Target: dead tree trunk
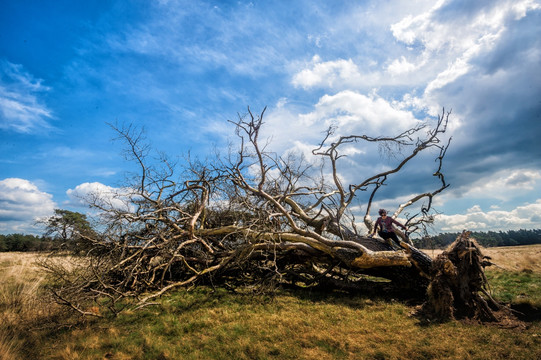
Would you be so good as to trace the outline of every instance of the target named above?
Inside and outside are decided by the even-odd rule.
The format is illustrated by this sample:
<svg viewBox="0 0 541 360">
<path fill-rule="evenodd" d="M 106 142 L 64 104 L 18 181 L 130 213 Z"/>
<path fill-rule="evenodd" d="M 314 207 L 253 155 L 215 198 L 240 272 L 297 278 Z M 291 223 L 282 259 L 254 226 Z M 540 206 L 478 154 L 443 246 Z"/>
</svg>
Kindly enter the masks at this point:
<svg viewBox="0 0 541 360">
<path fill-rule="evenodd" d="M 397 217 L 407 208 L 421 206 L 415 215 L 408 216 L 407 224 L 414 232 L 431 220 L 431 199 L 448 187 L 441 172 L 443 159 L 450 142 L 442 146 L 440 137 L 445 131 L 449 113 L 442 112 L 431 129 L 421 125 L 392 137 L 372 137 L 364 135 L 335 136 L 332 127 L 312 154 L 325 160 L 324 168 L 319 172 L 309 163 L 291 154 L 279 156 L 266 150 L 259 138 L 265 110 L 256 117 L 249 111 L 234 124 L 239 140 L 238 150 L 208 163 L 190 162 L 183 172 L 185 178 L 182 182 L 175 178 L 175 169 L 166 158 L 158 165 L 148 163 L 148 147 L 142 143 L 142 135 L 131 128 L 116 129 L 128 147 L 129 158 L 140 166 L 140 173 L 130 186 L 115 194 L 95 194 L 89 199 L 90 205 L 101 211 L 99 228 L 85 239 L 93 246 L 75 276 L 55 292 L 64 303 L 84 296 L 110 298 L 112 312 L 119 300 L 127 297 L 136 298 L 138 307 L 150 304 L 151 300 L 174 288 L 205 283 L 234 287 L 285 284 L 304 287 L 331 283 L 347 287 L 360 283 L 369 275 L 389 279 L 393 287 L 404 289 L 414 295 L 423 295 L 430 278 L 431 258 L 403 240 L 398 249 L 382 241 L 359 234 L 350 206 L 362 192 L 370 194 L 365 207 L 364 222 L 370 231 L 373 225 L 369 213 L 378 189 L 421 152 L 433 148 L 439 152 L 436 159 L 437 169 L 433 174 L 441 183 L 437 189 L 416 195 L 398 207 L 393 216 Z M 357 143 L 379 144 L 388 147 L 396 145 L 402 152 L 396 155 L 400 158 L 394 167 L 353 184 L 343 185 L 340 174 L 341 148 Z M 75 309 L 79 307 L 76 299 L 70 303 Z"/>
</svg>

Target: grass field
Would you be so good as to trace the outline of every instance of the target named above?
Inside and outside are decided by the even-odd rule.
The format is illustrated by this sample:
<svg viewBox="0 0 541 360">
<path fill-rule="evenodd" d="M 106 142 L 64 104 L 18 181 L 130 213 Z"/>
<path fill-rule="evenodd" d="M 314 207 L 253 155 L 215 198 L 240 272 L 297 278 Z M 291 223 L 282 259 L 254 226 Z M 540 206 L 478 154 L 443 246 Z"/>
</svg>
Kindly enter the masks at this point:
<svg viewBox="0 0 541 360">
<path fill-rule="evenodd" d="M 30 326 L 44 321 L 48 322 L 55 305 L 49 302 L 47 295 L 43 290 L 42 286 L 45 276 L 35 264 L 36 255 L 25 253 L 0 253 L 0 360 L 18 358 L 24 344 L 29 345 L 31 340 L 28 335 Z"/>
<path fill-rule="evenodd" d="M 485 254 L 491 256 L 498 267 L 491 267 L 487 271 L 494 297 L 525 311 L 523 327 L 490 326 L 458 321 L 429 324 L 423 323 L 413 315 L 417 309 L 412 305 L 390 299 L 373 299 L 341 293 L 294 292 L 282 291 L 273 297 L 256 297 L 234 294 L 218 289 L 200 288 L 190 291 L 181 290 L 160 298 L 161 306 L 123 314 L 115 318 L 93 319 L 67 318 L 62 309 L 52 305 L 40 289 L 45 278 L 33 264 L 33 254 L 0 253 L 0 359 L 370 359 L 541 359 L 541 323 L 539 318 L 541 306 L 541 246 L 485 249 Z"/>
</svg>

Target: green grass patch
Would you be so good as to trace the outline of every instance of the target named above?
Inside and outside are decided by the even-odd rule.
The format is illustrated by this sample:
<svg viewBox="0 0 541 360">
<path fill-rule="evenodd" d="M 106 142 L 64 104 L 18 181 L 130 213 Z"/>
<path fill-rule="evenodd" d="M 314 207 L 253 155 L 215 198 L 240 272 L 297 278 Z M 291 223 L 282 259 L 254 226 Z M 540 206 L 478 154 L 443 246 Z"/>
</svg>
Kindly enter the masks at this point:
<svg viewBox="0 0 541 360">
<path fill-rule="evenodd" d="M 511 304 L 523 304 L 527 303 L 536 308 L 541 309 L 541 274 L 529 270 L 517 271 L 487 270 L 486 275 L 489 282 L 492 293 L 495 299 L 504 303 Z"/>
<path fill-rule="evenodd" d="M 91 321 L 49 339 L 49 347 L 44 347 L 43 358 L 66 358 L 91 359 L 108 357 L 118 359 L 369 359 L 447 359 L 463 358 L 488 359 L 528 359 L 541 357 L 541 325 L 536 321 L 526 330 L 505 329 L 492 326 L 472 325 L 459 322 L 423 325 L 411 314 L 413 309 L 408 305 L 398 302 L 371 299 L 343 294 L 323 294 L 306 291 L 301 293 L 281 291 L 272 299 L 234 294 L 221 290 L 216 291 L 206 288 L 199 288 L 189 292 L 178 291 L 162 298 L 161 307 L 149 308 L 107 319 Z"/>
</svg>

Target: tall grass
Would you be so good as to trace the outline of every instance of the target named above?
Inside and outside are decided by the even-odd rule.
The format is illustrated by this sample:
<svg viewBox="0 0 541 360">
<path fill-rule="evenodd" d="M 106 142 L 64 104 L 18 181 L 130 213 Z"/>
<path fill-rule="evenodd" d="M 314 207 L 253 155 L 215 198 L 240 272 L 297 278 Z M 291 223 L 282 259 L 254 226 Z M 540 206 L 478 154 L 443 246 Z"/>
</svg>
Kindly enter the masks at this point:
<svg viewBox="0 0 541 360">
<path fill-rule="evenodd" d="M 45 275 L 35 263 L 37 258 L 35 254 L 9 252 L 11 253 L 0 253 L 0 359 L 6 360 L 22 358 L 21 354 L 28 351 L 34 341 L 32 337 L 32 329 L 38 327 L 43 321 L 47 322 L 57 308 L 50 300 L 48 294 L 43 291 L 42 285 L 45 280 Z"/>
<path fill-rule="evenodd" d="M 22 344 L 18 336 L 21 332 L 21 324 L 25 323 L 28 319 L 34 317 L 38 301 L 37 291 L 44 277 L 37 276 L 33 264 L 34 256 L 30 254 L 10 253 L 2 253 L 0 256 L 0 358 L 5 359 L 14 359 Z"/>
</svg>

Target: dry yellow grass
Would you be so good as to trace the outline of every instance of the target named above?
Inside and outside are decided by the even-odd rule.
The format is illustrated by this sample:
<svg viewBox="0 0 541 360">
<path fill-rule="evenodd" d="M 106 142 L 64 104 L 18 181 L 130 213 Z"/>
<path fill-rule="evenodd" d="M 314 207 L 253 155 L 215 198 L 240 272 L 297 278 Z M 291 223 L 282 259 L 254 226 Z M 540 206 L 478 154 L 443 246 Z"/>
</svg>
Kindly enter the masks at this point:
<svg viewBox="0 0 541 360">
<path fill-rule="evenodd" d="M 53 304 L 47 301 L 42 289 L 42 285 L 45 279 L 45 275 L 36 263 L 37 255 L 32 253 L 21 253 L 12 252 L 8 253 L 0 253 L 0 360 L 19 359 L 19 353 L 25 342 L 24 338 L 28 335 L 29 327 L 33 324 L 37 324 L 42 319 L 47 319 L 55 308 Z"/>
<path fill-rule="evenodd" d="M 541 273 L 541 245 L 532 245 L 528 246 L 523 246 L 503 247 L 489 248 L 483 249 L 483 253 L 492 258 L 492 262 L 506 270 L 515 271 L 520 271 L 529 270 Z"/>
<path fill-rule="evenodd" d="M 32 314 L 32 317 L 38 309 L 35 308 L 36 303 L 39 302 L 40 297 L 38 293 L 45 278 L 45 274 L 41 272 L 35 262 L 37 258 L 35 254 L 25 253 L 0 253 L 0 302 L 3 310 L 2 314 L 4 320 L 20 320 Z"/>
<path fill-rule="evenodd" d="M 510 271 L 529 271 L 541 273 L 541 244 L 535 245 L 503 247 L 482 248 L 482 252 L 485 256 L 489 256 L 497 268 Z M 428 254 L 434 258 L 444 251 L 442 250 L 425 250 Z"/>
</svg>

